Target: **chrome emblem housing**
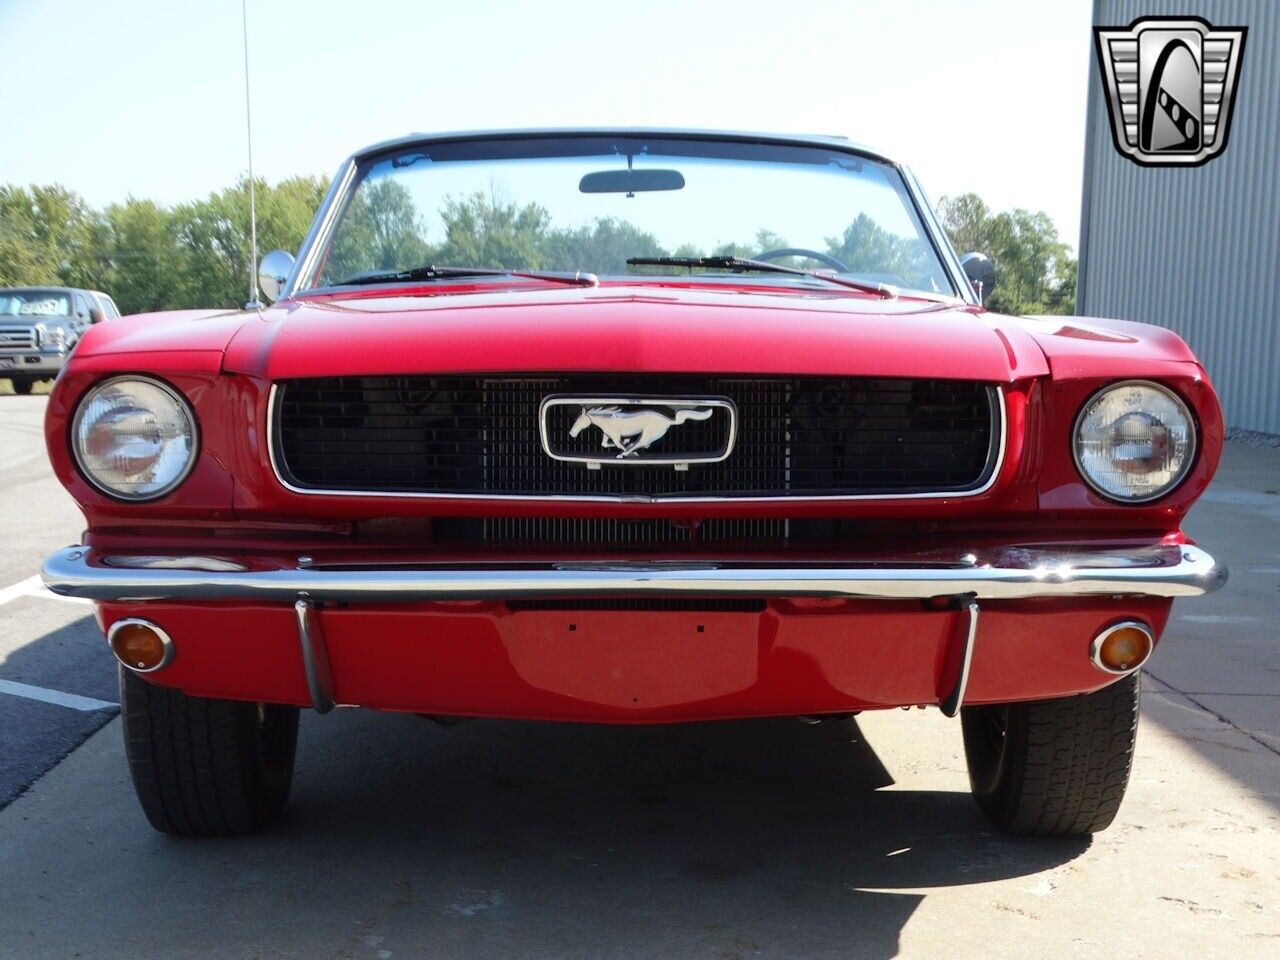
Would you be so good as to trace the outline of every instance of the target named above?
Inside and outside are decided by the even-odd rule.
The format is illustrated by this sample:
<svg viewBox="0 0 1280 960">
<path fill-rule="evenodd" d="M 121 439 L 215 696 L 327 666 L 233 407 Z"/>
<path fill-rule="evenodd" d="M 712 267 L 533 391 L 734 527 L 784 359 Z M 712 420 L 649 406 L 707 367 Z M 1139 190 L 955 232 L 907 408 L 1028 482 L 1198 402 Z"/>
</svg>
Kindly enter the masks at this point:
<svg viewBox="0 0 1280 960">
<path fill-rule="evenodd" d="M 1225 150 L 1247 27 L 1214 27 L 1202 19 L 1186 17 L 1146 17 L 1134 21 L 1127 27 L 1096 27 L 1094 33 L 1115 145 L 1121 154 L 1143 166 L 1190 166 L 1203 164 Z"/>
<path fill-rule="evenodd" d="M 737 433 L 736 408 L 729 398 L 605 397 L 548 396 L 540 406 L 540 432 L 543 449 L 552 459 L 583 463 L 592 469 L 608 464 L 631 465 L 670 465 L 680 470 L 692 463 L 712 463 L 722 461 L 731 454 Z M 681 431 L 684 425 L 698 425 L 698 429 Z"/>
</svg>

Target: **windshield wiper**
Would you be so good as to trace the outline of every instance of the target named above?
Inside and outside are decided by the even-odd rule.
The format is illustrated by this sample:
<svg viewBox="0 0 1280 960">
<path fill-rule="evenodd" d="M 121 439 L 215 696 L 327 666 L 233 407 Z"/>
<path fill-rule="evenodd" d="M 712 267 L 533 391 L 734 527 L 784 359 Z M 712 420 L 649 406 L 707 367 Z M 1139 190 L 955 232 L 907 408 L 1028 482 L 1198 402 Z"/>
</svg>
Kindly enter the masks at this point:
<svg viewBox="0 0 1280 960">
<path fill-rule="evenodd" d="M 630 258 L 626 261 L 628 265 L 646 265 L 717 269 L 726 269 L 736 272 L 764 272 L 806 276 L 866 292 L 877 294 L 887 299 L 898 296 L 897 288 L 892 285 L 848 279 L 829 273 L 790 267 L 770 262 L 732 256 L 707 256 L 703 257 L 640 257 Z"/>
<path fill-rule="evenodd" d="M 496 276 L 533 279 L 586 287 L 595 287 L 599 285 L 598 277 L 594 273 L 582 272 L 523 271 L 494 268 L 427 265 L 407 270 L 361 273 L 331 285 L 336 286 L 358 285 L 402 281 L 412 281 Z"/>
</svg>

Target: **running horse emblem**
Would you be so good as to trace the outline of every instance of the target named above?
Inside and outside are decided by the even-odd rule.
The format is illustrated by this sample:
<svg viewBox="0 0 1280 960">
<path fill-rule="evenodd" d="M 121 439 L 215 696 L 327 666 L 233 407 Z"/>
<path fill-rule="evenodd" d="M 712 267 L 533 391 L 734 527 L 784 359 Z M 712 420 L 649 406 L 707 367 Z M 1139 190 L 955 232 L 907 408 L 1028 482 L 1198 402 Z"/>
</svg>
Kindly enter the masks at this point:
<svg viewBox="0 0 1280 960">
<path fill-rule="evenodd" d="M 616 459 L 627 458 L 649 447 L 664 437 L 671 428 L 690 420 L 705 421 L 713 415 L 713 408 L 673 407 L 674 416 L 670 417 L 657 410 L 651 409 L 624 410 L 617 406 L 584 407 L 570 430 L 570 436 L 575 438 L 592 425 L 598 427 L 603 435 L 601 447 L 619 449 Z"/>
</svg>

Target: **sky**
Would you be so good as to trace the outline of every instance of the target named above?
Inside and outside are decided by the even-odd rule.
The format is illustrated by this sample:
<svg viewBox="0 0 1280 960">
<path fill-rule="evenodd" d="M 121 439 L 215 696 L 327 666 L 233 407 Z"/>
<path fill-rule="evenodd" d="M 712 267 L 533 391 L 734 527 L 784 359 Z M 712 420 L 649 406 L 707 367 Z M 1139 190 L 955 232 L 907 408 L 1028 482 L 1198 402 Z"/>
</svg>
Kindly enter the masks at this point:
<svg viewBox="0 0 1280 960">
<path fill-rule="evenodd" d="M 997 210 L 1018 207 L 1048 211 L 1068 244 L 1078 243 L 1091 6 L 1086 0 L 914 0 L 781 3 L 642 0 L 522 3 L 481 0 L 247 0 L 255 173 L 272 181 L 298 173 L 331 174 L 346 155 L 370 143 L 412 132 L 520 127 L 641 125 L 842 134 L 910 164 L 931 197 L 975 191 Z M 61 183 L 99 206 L 134 195 L 173 204 L 228 186 L 247 170 L 241 0 L 1 0 L 0 183 Z"/>
</svg>

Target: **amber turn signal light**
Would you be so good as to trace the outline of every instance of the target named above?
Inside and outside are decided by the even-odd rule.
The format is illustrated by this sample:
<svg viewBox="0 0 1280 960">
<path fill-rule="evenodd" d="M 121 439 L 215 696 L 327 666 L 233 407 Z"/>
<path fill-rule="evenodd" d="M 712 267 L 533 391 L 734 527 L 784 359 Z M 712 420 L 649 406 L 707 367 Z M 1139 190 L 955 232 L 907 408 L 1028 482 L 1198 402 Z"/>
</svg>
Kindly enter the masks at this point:
<svg viewBox="0 0 1280 960">
<path fill-rule="evenodd" d="M 1153 651 L 1155 642 L 1153 633 L 1147 625 L 1136 621 L 1127 621 L 1110 626 L 1097 635 L 1091 643 L 1090 652 L 1091 659 L 1095 666 L 1108 673 L 1123 675 L 1133 672 L 1142 666 Z"/>
<path fill-rule="evenodd" d="M 156 671 L 168 665 L 173 657 L 173 644 L 167 633 L 155 624 L 139 619 L 124 619 L 113 623 L 106 638 L 114 654 L 121 664 L 135 672 L 144 673 Z"/>
</svg>

